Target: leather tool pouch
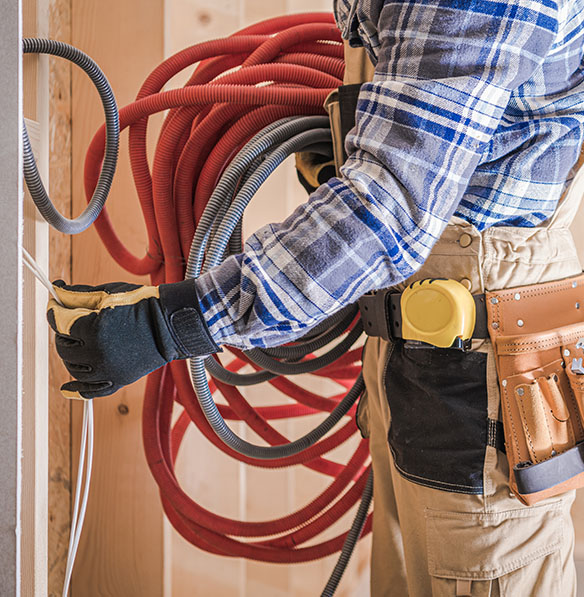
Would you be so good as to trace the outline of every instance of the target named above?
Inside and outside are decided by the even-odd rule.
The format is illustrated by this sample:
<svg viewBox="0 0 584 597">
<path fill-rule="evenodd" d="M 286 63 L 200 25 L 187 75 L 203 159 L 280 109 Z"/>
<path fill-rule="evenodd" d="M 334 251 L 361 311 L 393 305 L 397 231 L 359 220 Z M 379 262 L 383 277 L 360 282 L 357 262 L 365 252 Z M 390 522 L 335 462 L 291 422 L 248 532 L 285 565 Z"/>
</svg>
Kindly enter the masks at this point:
<svg viewBox="0 0 584 597">
<path fill-rule="evenodd" d="M 489 332 L 494 349 L 501 393 L 501 405 L 507 457 L 509 462 L 511 488 L 521 501 L 530 505 L 543 499 L 584 485 L 584 366 L 584 275 L 559 281 L 486 293 Z"/>
</svg>

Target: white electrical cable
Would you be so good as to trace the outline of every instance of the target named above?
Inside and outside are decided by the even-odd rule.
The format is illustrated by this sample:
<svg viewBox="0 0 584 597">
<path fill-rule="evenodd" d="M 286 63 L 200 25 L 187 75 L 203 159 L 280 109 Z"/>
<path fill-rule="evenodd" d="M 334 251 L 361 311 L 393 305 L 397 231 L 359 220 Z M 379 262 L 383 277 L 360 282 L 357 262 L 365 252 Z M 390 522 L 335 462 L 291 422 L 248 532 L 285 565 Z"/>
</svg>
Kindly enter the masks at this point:
<svg viewBox="0 0 584 597">
<path fill-rule="evenodd" d="M 72 517 L 65 577 L 62 596 L 67 597 L 69 590 L 73 568 L 80 541 L 87 506 L 92 469 L 94 445 L 94 424 L 93 401 L 84 399 L 82 434 L 77 475 L 76 489 Z M 32 256 L 23 248 L 23 262 L 38 280 L 43 284 L 58 303 L 62 304 L 47 276 L 40 268 Z"/>
<path fill-rule="evenodd" d="M 93 416 L 93 402 L 85 399 L 84 406 L 81 443 L 77 475 L 76 489 L 73 509 L 64 585 L 62 596 L 67 597 L 71 580 L 73 568 L 80 540 L 88 499 L 92 465 L 94 429 Z M 85 455 L 87 458 L 87 466 L 85 467 Z M 85 468 L 85 476 L 83 474 Z"/>
</svg>

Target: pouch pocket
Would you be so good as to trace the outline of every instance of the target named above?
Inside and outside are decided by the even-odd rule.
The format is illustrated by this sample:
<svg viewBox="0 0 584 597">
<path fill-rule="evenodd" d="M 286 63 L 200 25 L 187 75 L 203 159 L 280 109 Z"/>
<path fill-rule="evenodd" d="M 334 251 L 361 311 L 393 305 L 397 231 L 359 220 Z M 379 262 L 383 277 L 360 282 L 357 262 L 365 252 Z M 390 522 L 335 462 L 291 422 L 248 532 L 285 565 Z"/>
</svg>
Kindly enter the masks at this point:
<svg viewBox="0 0 584 597">
<path fill-rule="evenodd" d="M 565 369 L 571 390 L 574 406 L 579 415 L 581 437 L 584 437 L 584 433 L 581 422 L 584 421 L 584 338 L 580 338 L 577 342 L 567 343 L 562 346 L 562 352 L 565 357 Z"/>
<path fill-rule="evenodd" d="M 388 439 L 396 467 L 402 476 L 417 484 L 457 493 L 478 494 L 483 493 L 483 473 L 489 427 L 487 407 L 486 370 L 486 353 L 461 351 L 446 349 L 410 348 L 398 339 L 391 354 L 385 375 L 385 388 L 391 414 L 391 423 Z"/>
<path fill-rule="evenodd" d="M 571 416 L 566 399 L 570 394 L 570 390 L 566 382 L 562 361 L 558 360 L 544 367 L 530 373 L 508 377 L 507 383 L 512 389 L 512 394 L 519 412 L 521 425 L 529 454 L 529 460 L 533 463 L 540 462 L 567 450 L 575 445 L 573 426 L 575 422 Z"/>
<path fill-rule="evenodd" d="M 432 597 L 461 596 L 527 595 L 534 597 L 567 594 L 561 592 L 562 570 L 560 551 L 563 540 L 565 511 L 570 507 L 568 502 L 557 501 L 550 504 L 501 512 L 485 513 L 466 513 L 426 510 L 426 519 L 428 562 L 428 571 L 432 578 Z"/>
</svg>

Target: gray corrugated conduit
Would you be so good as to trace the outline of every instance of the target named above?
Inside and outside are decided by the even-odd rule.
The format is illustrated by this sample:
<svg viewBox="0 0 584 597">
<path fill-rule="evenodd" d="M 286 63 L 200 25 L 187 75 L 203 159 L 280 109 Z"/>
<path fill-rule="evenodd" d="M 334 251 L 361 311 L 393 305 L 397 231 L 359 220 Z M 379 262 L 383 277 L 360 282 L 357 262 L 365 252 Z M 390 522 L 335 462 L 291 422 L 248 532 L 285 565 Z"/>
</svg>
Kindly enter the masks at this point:
<svg viewBox="0 0 584 597">
<path fill-rule="evenodd" d="M 336 590 L 345 571 L 364 526 L 373 496 L 373 469 L 369 474 L 359 507 L 346 538 L 340 555 L 328 581 L 320 597 L 332 597 Z"/>
<path fill-rule="evenodd" d="M 357 314 L 356 306 L 349 306 L 317 325 L 293 345 L 246 351 L 246 357 L 264 370 L 242 374 L 229 371 L 212 357 L 191 359 L 191 378 L 202 409 L 210 425 L 223 442 L 241 454 L 260 459 L 274 459 L 295 455 L 313 445 L 328 433 L 343 417 L 363 392 L 364 384 L 361 374 L 346 395 L 320 425 L 299 439 L 280 446 L 262 446 L 253 444 L 239 437 L 231 430 L 222 417 L 212 397 L 205 369 L 218 380 L 234 385 L 251 385 L 272 379 L 279 374 L 299 374 L 314 371 L 334 362 L 356 342 L 363 330 L 360 320 L 337 345 L 324 354 L 306 361 L 301 360 L 307 355 L 325 346 L 344 332 Z M 202 215 L 192 243 L 185 277 L 196 277 L 221 262 L 229 252 L 238 252 L 241 245 L 241 223 L 245 209 L 261 185 L 276 168 L 291 154 L 308 148 L 321 150 L 331 138 L 327 119 L 323 117 L 301 117 L 283 119 L 267 127 L 259 133 L 240 151 L 223 174 Z M 374 476 L 370 473 L 359 507 L 335 567 L 321 597 L 331 597 L 336 590 L 364 526 L 372 498 Z"/>
<path fill-rule="evenodd" d="M 23 167 L 25 180 L 31 196 L 40 213 L 49 224 L 59 231 L 68 234 L 77 234 L 88 228 L 99 215 L 104 206 L 111 187 L 117 163 L 119 143 L 119 115 L 114 95 L 105 76 L 94 61 L 81 51 L 65 43 L 47 39 L 24 38 L 23 43 L 23 53 L 31 53 L 48 54 L 67 59 L 81 68 L 86 72 L 98 91 L 104 108 L 106 127 L 106 144 L 104 158 L 98 183 L 91 200 L 83 212 L 76 219 L 69 219 L 60 214 L 54 206 L 46 191 L 37 168 L 25 124 L 23 122 Z"/>
<path fill-rule="evenodd" d="M 205 271 L 221 262 L 229 246 L 230 239 L 241 223 L 245 209 L 262 184 L 289 155 L 330 141 L 330 131 L 326 117 L 309 117 L 286 118 L 271 125 L 256 135 L 237 155 L 223 174 L 202 215 L 193 240 L 186 271 L 186 277 L 198 277 L 204 267 Z M 313 371 L 333 363 L 357 341 L 363 330 L 360 322 L 335 346 L 326 353 L 306 361 L 300 361 L 303 357 L 337 337 L 347 328 L 338 324 L 352 320 L 356 313 L 354 307 L 334 316 L 326 328 L 322 325 L 322 334 L 327 341 L 321 346 L 317 339 L 310 339 L 303 345 L 302 341 L 291 347 L 281 347 L 275 353 L 287 360 L 279 361 L 266 350 L 254 349 L 246 352 L 246 356 L 265 370 L 249 374 L 240 374 L 227 371 L 213 358 L 192 358 L 191 363 L 191 374 L 195 390 L 205 416 L 216 433 L 231 448 L 244 455 L 260 459 L 275 459 L 298 454 L 313 445 L 323 437 L 341 420 L 364 390 L 362 376 L 358 377 L 352 388 L 320 425 L 299 439 L 284 445 L 272 446 L 255 445 L 237 436 L 222 418 L 210 392 L 205 367 L 217 378 L 229 384 L 232 380 L 240 385 L 251 385 L 270 378 L 276 374 L 299 374 Z M 327 334 L 330 328 L 335 328 L 335 334 Z"/>
<path fill-rule="evenodd" d="M 30 143 L 26 126 L 23 121 L 23 168 L 25 181 L 31 196 L 42 217 L 54 228 L 63 233 L 72 234 L 80 233 L 91 225 L 99 215 L 107 199 L 116 169 L 119 146 L 119 114 L 113 92 L 105 76 L 93 60 L 79 50 L 62 42 L 47 39 L 25 38 L 23 42 L 23 53 L 49 54 L 67 59 L 82 68 L 88 75 L 98 90 L 104 108 L 106 124 L 106 142 L 105 153 L 98 184 L 91 200 L 81 215 L 72 220 L 61 215 L 55 208 L 46 191 L 38 171 Z M 82 429 L 75 495 L 73 505 L 67 560 L 62 596 L 67 597 L 71 581 L 73 568 L 80 541 L 88 500 L 93 458 L 94 430 L 93 401 L 84 399 Z M 55 298 L 59 302 L 50 282 L 31 256 L 23 249 L 23 262 Z"/>
</svg>

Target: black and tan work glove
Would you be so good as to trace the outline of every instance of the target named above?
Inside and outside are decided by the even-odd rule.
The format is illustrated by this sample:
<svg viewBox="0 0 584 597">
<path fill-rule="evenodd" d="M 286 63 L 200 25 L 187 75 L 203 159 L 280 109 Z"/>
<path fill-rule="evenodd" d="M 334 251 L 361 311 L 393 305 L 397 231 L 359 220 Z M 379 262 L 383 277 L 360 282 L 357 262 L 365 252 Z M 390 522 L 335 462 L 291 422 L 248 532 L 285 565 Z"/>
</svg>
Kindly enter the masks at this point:
<svg viewBox="0 0 584 597">
<path fill-rule="evenodd" d="M 194 280 L 156 286 L 142 286 L 124 283 L 111 283 L 98 286 L 68 285 L 59 280 L 53 284 L 62 306 L 54 298 L 49 301 L 47 313 L 48 322 L 56 333 L 56 348 L 69 372 L 77 380 L 63 384 L 61 392 L 68 398 L 90 398 L 106 396 L 173 360 L 211 354 L 219 350 L 211 337 L 201 314 Z"/>
</svg>

